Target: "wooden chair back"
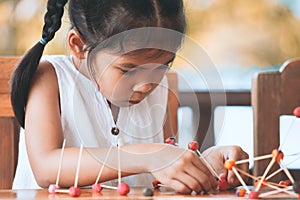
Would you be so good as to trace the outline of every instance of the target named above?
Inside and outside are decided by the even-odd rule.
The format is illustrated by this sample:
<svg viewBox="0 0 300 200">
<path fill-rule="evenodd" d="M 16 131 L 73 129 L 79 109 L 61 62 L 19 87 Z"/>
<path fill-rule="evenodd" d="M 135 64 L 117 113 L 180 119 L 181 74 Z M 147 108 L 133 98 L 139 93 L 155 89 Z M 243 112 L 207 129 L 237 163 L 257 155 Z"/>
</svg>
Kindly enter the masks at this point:
<svg viewBox="0 0 300 200">
<path fill-rule="evenodd" d="M 164 129 L 164 130 L 165 136 L 164 134 L 165 139 L 171 136 L 176 137 L 174 138 L 178 139 L 178 117 L 177 113 L 179 105 L 178 88 L 178 77 L 176 73 L 174 72 L 171 72 L 167 73 L 169 91 L 168 95 L 167 114 L 167 118 L 165 122 Z"/>
<path fill-rule="evenodd" d="M 300 58 L 298 59 L 292 59 L 285 62 L 281 67 L 279 71 L 258 73 L 253 80 L 251 95 L 254 117 L 254 157 L 271 153 L 273 149 L 277 149 L 280 144 L 279 131 L 280 115 L 292 115 L 294 108 L 300 106 Z M 253 172 L 256 175 L 262 175 L 269 161 L 264 162 L 255 162 Z"/>
<path fill-rule="evenodd" d="M 0 167 L 0 189 L 11 189 L 17 163 L 18 154 L 19 128 L 18 124 L 15 118 L 10 101 L 10 78 L 13 70 L 19 59 L 15 57 L 4 57 L 0 59 L 0 139 L 0 158 L 1 162 Z"/>
</svg>

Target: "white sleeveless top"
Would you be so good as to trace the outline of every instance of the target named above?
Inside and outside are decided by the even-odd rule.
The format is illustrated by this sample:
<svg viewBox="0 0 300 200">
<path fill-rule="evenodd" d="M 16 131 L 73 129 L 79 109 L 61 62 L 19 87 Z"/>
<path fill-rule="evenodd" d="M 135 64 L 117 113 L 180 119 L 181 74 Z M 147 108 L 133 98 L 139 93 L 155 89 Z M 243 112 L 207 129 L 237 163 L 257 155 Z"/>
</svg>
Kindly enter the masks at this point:
<svg viewBox="0 0 300 200">
<path fill-rule="evenodd" d="M 111 111 L 106 99 L 95 86 L 95 84 L 78 71 L 72 63 L 71 58 L 66 56 L 44 56 L 41 60 L 46 60 L 52 64 L 56 72 L 60 95 L 61 117 L 63 132 L 66 142 L 66 147 L 78 147 L 82 144 L 86 148 L 97 147 L 109 147 L 112 145 L 116 146 L 117 142 L 117 137 L 111 134 L 112 127 L 117 127 L 120 129 L 119 140 L 119 145 L 124 145 L 140 143 L 163 143 L 163 126 L 166 110 L 168 90 L 167 81 L 165 76 L 158 87 L 148 96 L 138 104 L 128 107 L 121 107 L 115 124 Z M 13 185 L 13 189 L 33 189 L 40 188 L 35 181 L 26 151 L 24 130 L 21 130 L 20 135 L 18 164 Z M 122 178 L 122 180 L 131 186 L 151 186 L 153 178 L 151 174 L 140 174 Z M 117 181 L 115 180 L 108 183 L 112 185 L 116 185 Z"/>
</svg>

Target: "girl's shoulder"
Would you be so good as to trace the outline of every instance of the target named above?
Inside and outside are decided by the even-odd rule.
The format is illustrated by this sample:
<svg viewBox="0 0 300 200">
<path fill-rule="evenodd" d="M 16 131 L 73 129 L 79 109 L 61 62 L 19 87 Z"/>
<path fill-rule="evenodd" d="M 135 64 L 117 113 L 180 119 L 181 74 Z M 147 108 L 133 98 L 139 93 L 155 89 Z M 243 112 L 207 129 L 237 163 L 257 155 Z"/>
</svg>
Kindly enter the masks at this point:
<svg viewBox="0 0 300 200">
<path fill-rule="evenodd" d="M 35 77 L 39 78 L 43 78 L 43 80 L 47 82 L 50 81 L 54 81 L 57 82 L 57 71 L 56 67 L 60 65 L 61 61 L 66 60 L 69 58 L 66 56 L 62 56 L 56 55 L 54 56 L 44 56 L 42 57 L 37 69 L 37 71 L 35 75 Z M 53 83 L 55 82 L 51 82 Z"/>
<path fill-rule="evenodd" d="M 59 106 L 59 104 L 57 100 L 59 99 L 59 90 L 57 82 L 57 77 L 54 68 L 53 68 L 51 63 L 45 61 L 41 61 L 38 66 L 37 70 L 32 79 L 30 85 L 27 104 L 27 114 L 29 115 L 28 113 L 35 115 L 36 114 L 35 109 L 29 109 L 33 107 L 41 106 L 44 110 L 50 106 L 48 105 L 51 105 L 53 109 L 55 107 L 52 105 Z"/>
<path fill-rule="evenodd" d="M 69 56 L 61 55 L 46 55 L 41 58 L 41 64 L 46 62 L 51 64 L 52 67 L 56 69 L 57 68 L 74 68 L 71 58 Z"/>
<path fill-rule="evenodd" d="M 41 60 L 41 64 L 46 63 L 44 62 L 51 64 L 51 65 L 55 72 L 59 82 L 67 82 L 75 80 L 77 77 L 81 75 L 74 65 L 71 57 L 70 56 L 60 55 L 45 55 L 47 56 L 43 56 Z"/>
<path fill-rule="evenodd" d="M 55 70 L 52 64 L 49 62 L 45 60 L 44 60 L 39 63 L 36 73 L 34 75 L 31 85 L 33 87 L 39 87 L 47 85 L 51 86 L 53 89 L 58 88 L 56 82 L 57 84 L 57 78 Z"/>
</svg>

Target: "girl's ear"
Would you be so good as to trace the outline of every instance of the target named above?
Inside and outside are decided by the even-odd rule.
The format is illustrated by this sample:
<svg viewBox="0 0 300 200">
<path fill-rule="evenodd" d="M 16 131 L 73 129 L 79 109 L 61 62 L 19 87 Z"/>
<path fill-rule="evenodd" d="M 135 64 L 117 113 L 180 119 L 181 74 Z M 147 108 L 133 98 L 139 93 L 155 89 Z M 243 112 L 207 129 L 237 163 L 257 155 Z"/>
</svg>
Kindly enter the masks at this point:
<svg viewBox="0 0 300 200">
<path fill-rule="evenodd" d="M 86 58 L 86 54 L 84 50 L 84 46 L 85 46 L 83 41 L 80 36 L 80 35 L 77 30 L 71 29 L 68 35 L 68 44 L 73 55 L 79 59 L 84 59 Z"/>
</svg>

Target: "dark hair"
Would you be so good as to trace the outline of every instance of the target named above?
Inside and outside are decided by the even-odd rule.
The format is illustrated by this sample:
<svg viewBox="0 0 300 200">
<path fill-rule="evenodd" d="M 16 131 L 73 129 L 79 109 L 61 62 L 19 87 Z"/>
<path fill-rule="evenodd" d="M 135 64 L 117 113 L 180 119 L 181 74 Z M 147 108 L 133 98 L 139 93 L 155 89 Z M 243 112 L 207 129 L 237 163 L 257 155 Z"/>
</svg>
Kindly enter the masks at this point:
<svg viewBox="0 0 300 200">
<path fill-rule="evenodd" d="M 78 31 L 86 46 L 89 51 L 96 47 L 99 43 L 119 33 L 136 28 L 147 27 L 161 27 L 184 33 L 186 24 L 183 8 L 183 4 L 182 0 L 69 0 L 69 16 L 72 27 Z M 18 65 L 13 75 L 12 80 L 11 100 L 15 115 L 21 126 L 24 127 L 25 109 L 31 80 L 37 68 L 44 50 L 45 42 L 39 42 L 28 51 Z M 47 6 L 47 12 L 44 18 L 45 23 L 43 29 L 42 37 L 46 43 L 52 40 L 56 31 L 61 27 L 61 20 L 67 0 L 49 0 Z"/>
</svg>

